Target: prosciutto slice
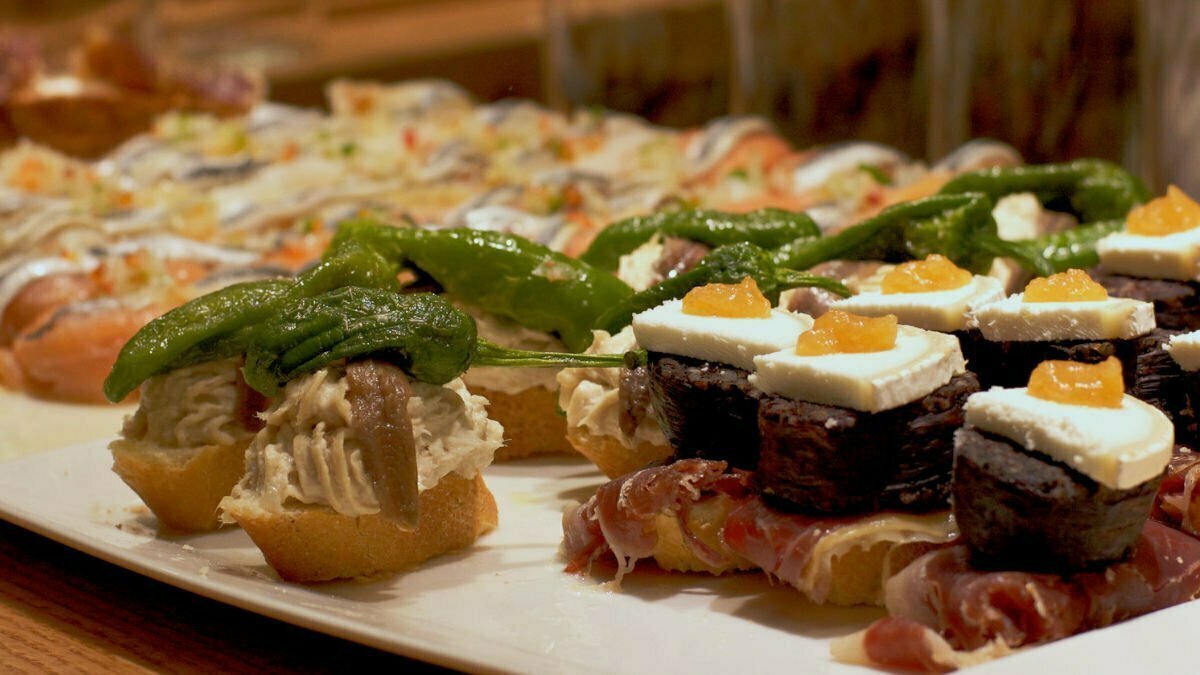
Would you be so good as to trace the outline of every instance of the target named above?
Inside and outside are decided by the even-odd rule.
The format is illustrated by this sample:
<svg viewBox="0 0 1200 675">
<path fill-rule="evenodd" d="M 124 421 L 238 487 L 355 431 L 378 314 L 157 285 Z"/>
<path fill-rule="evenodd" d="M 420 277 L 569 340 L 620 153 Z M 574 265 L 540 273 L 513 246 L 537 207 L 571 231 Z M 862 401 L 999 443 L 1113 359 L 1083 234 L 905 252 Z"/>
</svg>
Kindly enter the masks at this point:
<svg viewBox="0 0 1200 675">
<path fill-rule="evenodd" d="M 835 579 L 834 565 L 836 559 L 855 550 L 865 550 L 877 544 L 885 544 L 889 547 L 881 565 L 857 565 L 843 573 L 858 575 L 873 574 L 875 578 L 862 578 L 859 586 L 881 588 L 883 581 L 910 560 L 933 547 L 947 543 L 954 538 L 955 532 L 948 512 L 920 515 L 887 513 L 839 518 L 810 516 L 782 511 L 771 507 L 757 495 L 740 503 L 730 511 L 722 537 L 731 550 L 762 568 L 768 574 L 800 590 L 816 603 L 828 602 Z M 874 597 L 856 598 L 855 602 L 880 603 L 877 590 Z M 842 604 L 838 598 L 832 600 Z"/>
<path fill-rule="evenodd" d="M 568 561 L 567 571 L 585 571 L 596 560 L 608 554 L 612 555 L 618 563 L 617 582 L 632 569 L 638 560 L 652 556 L 658 539 L 654 523 L 659 516 L 666 515 L 676 518 L 693 553 L 701 560 L 716 567 L 724 555 L 705 544 L 688 529 L 688 512 L 700 500 L 720 494 L 735 500 L 748 499 L 751 474 L 736 470 L 728 471 L 726 462 L 688 459 L 663 466 L 640 470 L 615 479 L 600 487 L 588 501 L 563 515 L 564 540 L 562 550 Z"/>
<path fill-rule="evenodd" d="M 1080 573 L 1066 576 L 1009 571 L 981 571 L 971 568 L 967 547 L 958 545 L 928 553 L 887 582 L 886 602 L 890 617 L 834 646 L 835 656 L 856 660 L 854 654 L 875 665 L 935 671 L 949 670 L 1023 646 L 1048 642 L 1109 625 L 1190 600 L 1200 595 L 1200 541 L 1152 520 L 1147 522 L 1132 558 L 1101 571 Z"/>
<path fill-rule="evenodd" d="M 1200 480 L 1200 453 L 1188 451 L 1177 452 L 1169 463 L 1166 476 L 1160 486 L 1151 517 L 1158 521 L 1194 536 L 1200 536 L 1200 490 L 1196 489 Z"/>
</svg>

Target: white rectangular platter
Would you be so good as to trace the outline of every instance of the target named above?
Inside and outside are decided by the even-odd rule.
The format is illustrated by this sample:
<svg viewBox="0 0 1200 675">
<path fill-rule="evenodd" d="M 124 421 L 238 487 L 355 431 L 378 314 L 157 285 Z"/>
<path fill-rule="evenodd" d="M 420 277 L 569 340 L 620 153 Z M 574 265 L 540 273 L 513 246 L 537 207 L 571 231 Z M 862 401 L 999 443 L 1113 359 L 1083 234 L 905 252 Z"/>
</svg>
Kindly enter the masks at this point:
<svg viewBox="0 0 1200 675">
<path fill-rule="evenodd" d="M 279 581 L 244 533 L 234 529 L 200 536 L 159 538 L 153 517 L 109 469 L 110 458 L 103 443 L 91 443 L 0 464 L 0 517 L 102 559 L 189 591 L 301 626 L 404 655 L 466 670 L 532 673 L 810 673 L 864 673 L 865 669 L 833 663 L 828 657 L 828 639 L 855 631 L 882 614 L 877 610 L 814 607 L 787 586 L 772 586 L 759 574 L 712 577 L 636 571 L 617 592 L 594 581 L 563 573 L 557 553 L 562 509 L 573 500 L 583 500 L 604 479 L 584 462 L 568 458 L 520 462 L 490 467 L 486 476 L 500 506 L 501 526 L 468 551 L 436 559 L 416 570 L 383 581 L 302 586 Z M 1124 624 L 1032 650 L 973 669 L 973 673 L 1090 673 L 1189 672 L 1194 662 L 1189 637 L 1200 622 L 1200 603 L 1193 603 Z"/>
</svg>

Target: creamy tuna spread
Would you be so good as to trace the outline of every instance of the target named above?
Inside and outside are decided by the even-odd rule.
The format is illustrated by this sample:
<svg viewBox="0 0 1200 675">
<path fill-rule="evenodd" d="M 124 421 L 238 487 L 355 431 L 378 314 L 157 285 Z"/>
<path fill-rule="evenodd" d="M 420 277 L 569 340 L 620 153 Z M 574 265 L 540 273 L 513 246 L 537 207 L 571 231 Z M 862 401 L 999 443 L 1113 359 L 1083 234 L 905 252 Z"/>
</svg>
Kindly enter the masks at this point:
<svg viewBox="0 0 1200 675">
<path fill-rule="evenodd" d="M 1168 344 L 1164 346 L 1170 355 L 1184 371 L 1195 371 L 1200 370 L 1200 330 L 1171 336 Z"/>
<path fill-rule="evenodd" d="M 960 288 L 939 291 L 884 294 L 876 291 L 863 293 L 833 303 L 830 308 L 865 316 L 874 317 L 895 314 L 901 323 L 928 330 L 943 332 L 955 332 L 970 328 L 971 309 L 1002 299 L 1005 293 L 1003 283 L 995 278 L 977 275 L 968 283 Z"/>
<path fill-rule="evenodd" d="M 1033 193 L 1018 193 L 1005 196 L 997 202 L 992 214 L 997 226 L 997 235 L 1004 240 L 1017 240 L 1030 239 L 1071 229 L 1077 224 L 1074 218 L 1068 214 L 1046 210 Z M 987 275 L 1001 281 L 1007 293 L 1018 291 L 1029 279 L 1029 275 L 1014 260 L 996 256 Z"/>
<path fill-rule="evenodd" d="M 664 246 L 660 237 L 656 235 L 633 251 L 619 258 L 617 277 L 636 291 L 640 292 L 662 281 L 662 275 L 656 267 L 664 252 Z"/>
<path fill-rule="evenodd" d="M 347 399 L 348 385 L 341 367 L 323 369 L 289 382 L 281 397 L 263 415 L 266 425 L 255 437 L 247 453 L 247 474 L 233 492 L 233 499 L 254 498 L 266 509 L 279 512 L 290 499 L 308 504 L 323 504 L 344 515 L 365 515 L 379 512 L 379 505 L 363 463 L 361 446 L 356 434 L 351 403 Z M 485 398 L 471 395 L 459 378 L 443 386 L 412 381 L 408 409 L 417 453 L 418 487 L 421 492 L 434 486 L 451 471 L 469 479 L 492 461 L 493 453 L 504 443 L 502 426 L 487 418 Z"/>
<path fill-rule="evenodd" d="M 626 447 L 633 448 L 642 443 L 666 447 L 666 441 L 653 414 L 641 420 L 632 438 L 626 437 L 620 426 L 621 406 L 619 391 L 620 381 L 620 368 L 568 368 L 560 371 L 557 377 L 559 386 L 559 406 L 566 413 L 568 428 L 581 428 L 594 435 L 614 438 Z M 611 336 L 606 331 L 594 331 L 594 341 L 586 353 L 622 353 L 639 348 L 630 326 Z"/>
<path fill-rule="evenodd" d="M 1154 308 L 1151 303 L 1124 298 L 1109 298 L 1105 300 L 1068 302 L 1023 302 L 1023 294 L 1015 294 L 1005 299 L 984 305 L 974 311 L 975 321 L 984 338 L 993 341 L 1046 341 L 1131 339 L 1148 333 L 1155 328 Z"/>
<path fill-rule="evenodd" d="M 957 337 L 900 325 L 894 347 L 885 351 L 858 353 L 836 353 L 806 356 L 797 355 L 794 347 L 755 358 L 756 372 L 749 377 L 750 383 L 766 392 L 797 400 L 842 407 L 873 413 L 898 407 L 922 398 L 950 381 L 954 376 L 965 372 L 965 363 Z"/>
<path fill-rule="evenodd" d="M 162 448 L 188 449 L 212 445 L 231 445 L 249 440 L 252 435 L 238 420 L 236 415 L 238 359 L 226 359 L 178 369 L 150 379 L 142 387 L 139 407 L 133 415 L 127 418 L 121 433 L 127 439 L 148 441 Z"/>
<path fill-rule="evenodd" d="M 563 352 L 567 350 L 560 340 L 551 334 L 526 328 L 515 322 L 462 302 L 454 301 L 455 305 L 472 316 L 475 320 L 479 337 L 505 347 L 528 350 Z M 508 394 L 516 394 L 530 389 L 539 388 L 553 391 L 557 386 L 555 368 L 521 368 L 473 367 L 461 378 L 471 390 L 482 389 Z"/>
<path fill-rule="evenodd" d="M 967 424 L 1008 439 L 1031 451 L 1039 452 L 1080 472 L 1101 484 L 1114 489 L 1128 489 L 1160 475 L 1172 455 L 1174 444 L 1174 430 L 1171 422 L 1160 410 L 1129 395 L 1123 396 L 1121 408 L 1092 407 L 1054 402 L 1031 396 L 1025 388 L 993 389 L 971 395 L 965 407 Z"/>
</svg>

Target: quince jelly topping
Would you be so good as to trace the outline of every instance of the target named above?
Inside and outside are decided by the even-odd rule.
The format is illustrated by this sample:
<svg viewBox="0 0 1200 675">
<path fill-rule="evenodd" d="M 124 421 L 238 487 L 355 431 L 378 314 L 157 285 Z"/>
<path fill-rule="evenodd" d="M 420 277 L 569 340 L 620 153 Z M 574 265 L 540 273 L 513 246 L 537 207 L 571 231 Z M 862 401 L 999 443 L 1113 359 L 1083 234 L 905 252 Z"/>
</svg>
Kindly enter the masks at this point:
<svg viewBox="0 0 1200 675">
<path fill-rule="evenodd" d="M 682 310 L 684 314 L 730 318 L 766 318 L 770 316 L 772 306 L 769 300 L 762 294 L 753 278 L 746 275 L 739 284 L 721 284 L 715 283 L 693 288 L 684 296 Z"/>
<path fill-rule="evenodd" d="M 1084 271 L 1077 269 L 1072 269 L 1065 272 L 1054 274 L 1048 277 L 1036 278 L 1030 281 L 1024 290 L 1023 301 L 1032 303 L 1041 302 L 1075 302 L 1102 301 L 1108 298 L 1107 290 L 1103 286 L 1096 282 Z"/>
<path fill-rule="evenodd" d="M 1130 211 L 1127 217 L 1126 229 L 1128 233 L 1146 236 L 1162 236 L 1190 230 L 1200 226 L 1200 206 L 1185 193 L 1175 186 L 1170 186 L 1166 194 Z"/>
<path fill-rule="evenodd" d="M 970 283 L 973 275 L 969 271 L 959 268 L 953 261 L 939 254 L 932 254 L 922 260 L 904 262 L 898 265 L 884 276 L 881 283 L 881 292 L 885 294 L 906 293 L 918 293 L 949 290 L 960 288 Z"/>
<path fill-rule="evenodd" d="M 1036 367 L 1029 380 L 1028 393 L 1036 398 L 1066 404 L 1096 407 L 1121 408 L 1124 392 L 1121 362 L 1112 356 L 1104 361 L 1096 364 L 1057 360 L 1044 361 Z"/>
<path fill-rule="evenodd" d="M 898 330 L 898 319 L 894 314 L 875 318 L 861 316 L 835 310 L 816 318 L 811 330 L 801 333 L 797 341 L 795 353 L 802 356 L 809 356 L 842 353 L 860 353 L 886 351 L 895 347 Z"/>
</svg>

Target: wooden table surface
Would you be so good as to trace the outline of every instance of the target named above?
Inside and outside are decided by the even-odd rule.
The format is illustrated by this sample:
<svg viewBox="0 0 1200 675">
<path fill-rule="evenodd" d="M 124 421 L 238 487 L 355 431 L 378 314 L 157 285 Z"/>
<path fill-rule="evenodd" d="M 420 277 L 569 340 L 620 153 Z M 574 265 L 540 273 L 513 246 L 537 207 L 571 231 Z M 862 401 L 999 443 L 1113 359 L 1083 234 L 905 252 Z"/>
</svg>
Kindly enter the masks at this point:
<svg viewBox="0 0 1200 675">
<path fill-rule="evenodd" d="M 7 673 L 90 672 L 119 673 L 171 672 L 176 673 L 252 673 L 275 672 L 316 673 L 373 669 L 413 672 L 450 672 L 284 623 L 197 596 L 114 566 L 0 520 L 0 671 Z"/>
</svg>

